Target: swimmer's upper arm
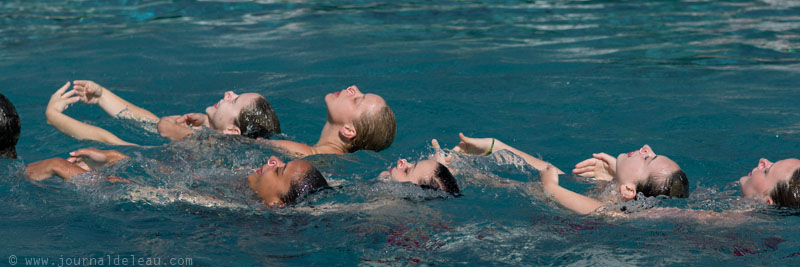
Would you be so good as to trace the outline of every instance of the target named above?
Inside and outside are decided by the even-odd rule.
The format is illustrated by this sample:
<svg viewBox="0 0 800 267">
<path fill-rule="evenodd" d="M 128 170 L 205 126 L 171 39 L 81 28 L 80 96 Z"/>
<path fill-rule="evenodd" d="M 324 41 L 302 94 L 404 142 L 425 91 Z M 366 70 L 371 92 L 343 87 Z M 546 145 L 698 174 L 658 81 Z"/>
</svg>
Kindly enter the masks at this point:
<svg viewBox="0 0 800 267">
<path fill-rule="evenodd" d="M 115 135 L 101 128 L 78 121 L 62 113 L 48 111 L 46 114 L 47 122 L 61 132 L 67 135 L 80 140 L 91 140 L 116 145 L 137 145 L 125 141 L 119 138 Z"/>
<path fill-rule="evenodd" d="M 276 146 L 282 149 L 287 151 L 288 153 L 297 154 L 297 156 L 302 157 L 307 156 L 312 154 L 311 147 L 305 144 L 295 142 L 286 140 L 265 140 L 268 144 Z"/>
<path fill-rule="evenodd" d="M 553 199 L 561 205 L 580 214 L 588 214 L 603 206 L 603 203 L 595 199 L 576 193 L 564 188 L 557 184 L 551 184 L 544 187 L 545 191 L 553 197 Z"/>
</svg>

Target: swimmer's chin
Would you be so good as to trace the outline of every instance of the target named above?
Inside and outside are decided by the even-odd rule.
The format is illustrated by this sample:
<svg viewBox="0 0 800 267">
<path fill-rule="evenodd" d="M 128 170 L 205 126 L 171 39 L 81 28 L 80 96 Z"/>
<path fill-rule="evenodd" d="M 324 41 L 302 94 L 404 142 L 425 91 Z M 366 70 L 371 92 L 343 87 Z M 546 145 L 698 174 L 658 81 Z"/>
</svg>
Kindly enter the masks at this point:
<svg viewBox="0 0 800 267">
<path fill-rule="evenodd" d="M 384 171 L 380 173 L 379 176 L 380 177 L 387 177 L 391 176 L 389 172 L 390 171 Z"/>
</svg>

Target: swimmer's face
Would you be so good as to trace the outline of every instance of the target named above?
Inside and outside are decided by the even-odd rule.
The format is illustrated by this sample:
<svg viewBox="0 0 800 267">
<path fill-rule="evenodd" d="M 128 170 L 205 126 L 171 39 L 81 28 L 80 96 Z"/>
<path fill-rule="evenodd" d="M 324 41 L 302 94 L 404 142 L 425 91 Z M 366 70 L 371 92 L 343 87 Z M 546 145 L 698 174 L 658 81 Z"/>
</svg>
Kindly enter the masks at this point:
<svg viewBox="0 0 800 267">
<path fill-rule="evenodd" d="M 649 177 L 653 174 L 667 176 L 679 170 L 680 168 L 677 163 L 665 156 L 655 154 L 651 147 L 645 145 L 638 150 L 621 154 L 617 158 L 616 168 L 618 184 L 623 185 L 627 184 L 635 186 L 635 185 L 646 182 Z"/>
<path fill-rule="evenodd" d="M 416 164 L 407 162 L 405 158 L 397 161 L 397 166 L 387 171 L 382 172 L 380 176 L 385 177 L 391 177 L 392 180 L 399 182 L 411 182 L 418 185 L 422 182 L 432 178 L 435 170 L 438 166 L 437 162 L 433 160 L 423 160 L 416 163 Z"/>
<path fill-rule="evenodd" d="M 772 204 L 772 199 L 770 199 L 769 194 L 776 186 L 780 181 L 788 181 L 796 169 L 800 168 L 800 160 L 796 159 L 786 159 L 773 163 L 766 159 L 762 158 L 754 169 L 746 176 L 740 178 L 739 182 L 741 186 L 741 192 L 744 197 L 749 197 L 762 199 L 769 204 Z"/>
<path fill-rule="evenodd" d="M 347 124 L 351 123 L 356 119 L 368 112 L 376 112 L 381 108 L 387 105 L 384 99 L 377 95 L 373 94 L 364 94 L 354 85 L 340 91 L 325 95 L 325 100 L 328 111 L 329 120 L 335 123 Z"/>
<path fill-rule="evenodd" d="M 256 93 L 247 93 L 240 95 L 238 95 L 231 91 L 224 92 L 224 97 L 217 103 L 207 108 L 206 113 L 209 118 L 209 123 L 213 129 L 227 133 L 226 130 L 234 126 L 234 120 L 238 117 L 242 110 L 244 108 L 253 104 L 255 100 L 261 97 L 261 95 Z"/>
<path fill-rule="evenodd" d="M 304 160 L 296 160 L 285 163 L 273 155 L 265 165 L 264 165 L 254 173 L 248 176 L 248 181 L 250 186 L 268 206 L 283 206 L 284 204 L 280 199 L 288 193 L 292 182 L 298 182 L 313 166 Z"/>
</svg>

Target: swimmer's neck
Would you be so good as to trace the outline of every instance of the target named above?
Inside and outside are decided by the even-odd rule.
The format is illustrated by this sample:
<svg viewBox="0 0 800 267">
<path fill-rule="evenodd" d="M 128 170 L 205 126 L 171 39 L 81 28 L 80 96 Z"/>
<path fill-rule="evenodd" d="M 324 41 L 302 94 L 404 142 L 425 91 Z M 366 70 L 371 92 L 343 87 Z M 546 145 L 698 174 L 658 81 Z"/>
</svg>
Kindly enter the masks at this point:
<svg viewBox="0 0 800 267">
<path fill-rule="evenodd" d="M 327 121 L 322 130 L 320 137 L 318 141 L 312 148 L 316 153 L 325 154 L 342 154 L 349 153 L 347 149 L 348 145 L 342 139 L 339 134 L 340 129 L 344 125 L 335 124 L 329 121 Z"/>
</svg>

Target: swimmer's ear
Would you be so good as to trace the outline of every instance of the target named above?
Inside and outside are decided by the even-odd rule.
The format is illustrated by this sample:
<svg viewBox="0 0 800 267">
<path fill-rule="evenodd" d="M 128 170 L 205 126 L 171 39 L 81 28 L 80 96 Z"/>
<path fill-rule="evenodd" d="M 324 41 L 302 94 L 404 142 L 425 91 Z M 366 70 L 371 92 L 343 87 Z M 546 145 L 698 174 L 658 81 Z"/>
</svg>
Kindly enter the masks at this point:
<svg viewBox="0 0 800 267">
<path fill-rule="evenodd" d="M 635 185 L 631 184 L 623 184 L 621 185 L 620 186 L 620 190 L 619 190 L 622 196 L 627 200 L 631 200 L 635 198 L 637 193 Z"/>
<path fill-rule="evenodd" d="M 342 127 L 341 127 L 339 131 L 340 135 L 341 135 L 349 139 L 353 139 L 356 137 L 357 133 L 353 125 L 351 124 L 346 124 Z"/>
<path fill-rule="evenodd" d="M 223 135 L 224 134 L 241 135 L 241 131 L 239 127 L 235 126 L 230 126 L 222 131 Z"/>
<path fill-rule="evenodd" d="M 774 205 L 774 203 L 773 199 L 769 196 L 767 196 L 766 199 L 766 203 L 769 205 Z"/>
</svg>

